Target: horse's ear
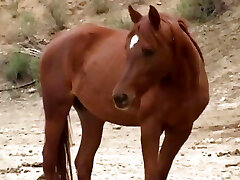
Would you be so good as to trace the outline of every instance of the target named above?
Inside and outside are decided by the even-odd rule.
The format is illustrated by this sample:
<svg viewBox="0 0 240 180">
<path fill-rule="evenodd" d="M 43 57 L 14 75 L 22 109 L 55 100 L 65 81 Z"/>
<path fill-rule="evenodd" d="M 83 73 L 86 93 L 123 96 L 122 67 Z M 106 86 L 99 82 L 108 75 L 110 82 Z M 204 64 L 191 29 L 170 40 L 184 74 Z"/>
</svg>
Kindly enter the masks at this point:
<svg viewBox="0 0 240 180">
<path fill-rule="evenodd" d="M 133 9 L 131 5 L 130 6 L 129 4 L 128 9 L 131 19 L 134 23 L 138 23 L 142 17 L 142 15 L 140 13 Z"/>
<path fill-rule="evenodd" d="M 160 23 L 160 16 L 157 10 L 154 6 L 150 5 L 150 9 L 148 14 L 151 25 L 153 26 L 155 30 L 158 30 Z"/>
</svg>

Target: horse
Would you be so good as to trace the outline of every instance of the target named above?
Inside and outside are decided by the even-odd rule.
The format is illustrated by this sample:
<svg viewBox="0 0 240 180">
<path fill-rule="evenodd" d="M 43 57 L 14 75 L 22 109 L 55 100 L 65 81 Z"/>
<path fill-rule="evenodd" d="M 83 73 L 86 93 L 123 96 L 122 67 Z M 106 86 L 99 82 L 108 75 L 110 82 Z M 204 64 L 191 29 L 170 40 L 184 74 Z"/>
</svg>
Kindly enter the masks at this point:
<svg viewBox="0 0 240 180">
<path fill-rule="evenodd" d="M 105 121 L 124 126 L 139 126 L 141 130 L 141 141 L 144 166 L 145 180 L 166 180 L 173 161 L 176 155 L 191 133 L 194 121 L 201 115 L 209 101 L 209 87 L 202 53 L 197 43 L 192 37 L 184 20 L 159 12 L 151 4 L 148 14 L 144 16 L 129 5 L 128 9 L 133 25 L 131 31 L 113 29 L 86 23 L 67 31 L 62 32 L 48 44 L 41 58 L 40 77 L 45 118 L 45 141 L 43 149 L 43 168 L 46 180 L 60 180 L 73 179 L 72 174 L 69 137 L 69 126 L 68 117 L 71 106 L 75 108 L 79 116 L 82 128 L 82 134 L 81 143 L 75 161 L 78 180 L 90 180 L 95 154 L 101 142 L 102 133 Z M 160 136 L 165 131 L 165 136 L 161 149 L 159 142 Z"/>
</svg>

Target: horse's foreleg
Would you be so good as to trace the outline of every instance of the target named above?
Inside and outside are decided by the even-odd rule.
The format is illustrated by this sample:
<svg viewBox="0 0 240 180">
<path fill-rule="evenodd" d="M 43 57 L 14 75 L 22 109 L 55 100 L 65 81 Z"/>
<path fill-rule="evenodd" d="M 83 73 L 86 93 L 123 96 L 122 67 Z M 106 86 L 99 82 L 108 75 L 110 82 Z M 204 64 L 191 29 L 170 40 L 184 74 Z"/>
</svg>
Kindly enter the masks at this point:
<svg viewBox="0 0 240 180">
<path fill-rule="evenodd" d="M 158 161 L 158 174 L 159 180 L 163 180 L 167 179 L 167 177 L 173 161 L 176 155 L 182 146 L 188 138 L 191 132 L 192 126 L 193 125 L 188 125 L 190 126 L 180 129 L 173 129 L 175 128 L 167 129 L 165 131 L 165 136 L 162 147 L 161 148 Z"/>
<path fill-rule="evenodd" d="M 95 154 L 100 144 L 101 140 L 104 121 L 100 120 L 93 115 L 85 109 L 81 110 L 75 107 L 79 115 L 81 121 L 82 129 L 82 137 L 80 147 L 77 156 L 75 160 L 75 165 L 77 170 L 78 178 L 80 180 L 89 180 L 91 179 L 91 175 L 93 164 Z"/>
<path fill-rule="evenodd" d="M 150 121 L 145 121 L 145 122 L 141 124 L 141 139 L 143 158 L 144 162 L 145 174 L 145 180 L 158 180 L 157 176 L 157 171 L 156 166 L 157 168 L 157 163 L 159 148 L 159 142 L 160 136 L 162 133 L 163 132 L 162 127 L 157 124 L 153 121 L 149 120 Z"/>
</svg>

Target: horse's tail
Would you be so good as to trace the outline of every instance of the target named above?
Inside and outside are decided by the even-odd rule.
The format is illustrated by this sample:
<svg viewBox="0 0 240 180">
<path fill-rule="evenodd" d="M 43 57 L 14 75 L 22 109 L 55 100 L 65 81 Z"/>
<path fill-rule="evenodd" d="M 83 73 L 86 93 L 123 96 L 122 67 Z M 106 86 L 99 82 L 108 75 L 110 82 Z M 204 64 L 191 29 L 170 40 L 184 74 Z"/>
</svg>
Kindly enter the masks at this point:
<svg viewBox="0 0 240 180">
<path fill-rule="evenodd" d="M 61 175 L 61 177 L 66 177 L 66 179 L 71 180 L 73 180 L 72 170 L 71 163 L 70 147 L 71 145 L 71 137 L 69 129 L 70 116 L 69 118 L 69 115 L 65 125 L 64 130 L 62 134 L 59 146 L 59 152 L 58 159 L 57 170 L 59 175 Z M 69 172 L 68 174 L 67 165 L 69 166 Z"/>
</svg>

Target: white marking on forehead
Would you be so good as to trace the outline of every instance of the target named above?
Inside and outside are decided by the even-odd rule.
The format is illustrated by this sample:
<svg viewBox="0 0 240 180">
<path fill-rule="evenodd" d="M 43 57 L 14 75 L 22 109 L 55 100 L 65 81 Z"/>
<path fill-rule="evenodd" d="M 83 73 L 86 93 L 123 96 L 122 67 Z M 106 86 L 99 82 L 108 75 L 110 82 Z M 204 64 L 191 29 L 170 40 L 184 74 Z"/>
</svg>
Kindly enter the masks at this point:
<svg viewBox="0 0 240 180">
<path fill-rule="evenodd" d="M 134 45 L 139 41 L 139 37 L 136 35 L 134 35 L 131 40 L 130 43 L 130 49 L 133 48 Z"/>
</svg>

